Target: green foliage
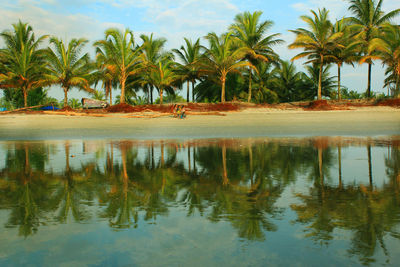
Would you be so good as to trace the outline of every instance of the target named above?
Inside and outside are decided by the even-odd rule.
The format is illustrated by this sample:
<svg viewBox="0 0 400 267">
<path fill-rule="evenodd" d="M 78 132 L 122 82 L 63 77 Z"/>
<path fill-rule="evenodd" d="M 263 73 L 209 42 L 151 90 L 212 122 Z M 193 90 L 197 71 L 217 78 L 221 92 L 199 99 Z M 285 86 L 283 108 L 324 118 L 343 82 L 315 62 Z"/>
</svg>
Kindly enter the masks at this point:
<svg viewBox="0 0 400 267">
<path fill-rule="evenodd" d="M 105 101 L 103 100 L 105 100 L 105 96 L 103 92 L 98 90 L 94 90 L 92 95 L 94 99 L 99 100 Z"/>
<path fill-rule="evenodd" d="M 337 41 L 342 37 L 343 33 L 341 32 L 334 32 L 332 24 L 328 17 L 329 11 L 324 8 L 316 13 L 315 11 L 311 11 L 313 17 L 307 16 L 301 16 L 301 18 L 308 26 L 310 30 L 300 28 L 290 31 L 296 34 L 296 39 L 293 43 L 289 45 L 289 48 L 294 49 L 299 48 L 303 48 L 305 51 L 295 56 L 292 60 L 303 58 L 307 58 L 309 60 L 305 64 L 312 63 L 321 66 L 318 79 L 317 96 L 320 100 L 322 96 L 322 73 L 324 64 L 334 59 L 330 52 L 340 45 Z"/>
<path fill-rule="evenodd" d="M 4 99 L 8 104 L 10 107 L 15 108 L 19 108 L 24 107 L 24 97 L 23 93 L 21 89 L 11 90 L 13 89 L 5 89 L 4 92 Z M 29 91 L 27 97 L 27 106 L 33 106 L 50 103 L 47 100 L 47 91 L 40 87 Z"/>
<path fill-rule="evenodd" d="M 182 97 L 182 96 L 175 94 L 168 94 L 167 96 L 163 98 L 163 102 L 166 103 L 182 103 L 186 102 L 185 98 Z M 156 104 L 160 104 L 160 98 L 157 98 L 155 102 Z"/>
<path fill-rule="evenodd" d="M 357 92 L 358 91 L 350 90 L 346 89 L 348 88 L 344 88 L 341 90 L 342 98 L 343 99 L 361 99 L 362 95 Z"/>
<path fill-rule="evenodd" d="M 81 108 L 82 108 L 82 105 L 80 100 L 75 98 L 72 98 L 68 100 L 68 106 L 74 109 Z"/>
<path fill-rule="evenodd" d="M 93 67 L 90 63 L 89 53 L 82 55 L 80 54 L 85 45 L 88 41 L 84 38 L 78 39 L 72 39 L 67 45 L 60 39 L 54 37 L 50 39 L 50 44 L 52 44 L 55 49 L 48 48 L 47 53 L 47 59 L 49 64 L 48 73 L 45 77 L 48 84 L 59 84 L 64 92 L 64 106 L 68 104 L 68 99 L 67 95 L 69 90 L 74 87 L 91 92 L 89 85 L 91 79 L 90 75 Z"/>
<path fill-rule="evenodd" d="M 42 36 L 36 39 L 31 26 L 26 23 L 20 22 L 12 25 L 14 30 L 12 31 L 4 31 L 0 34 L 5 44 L 5 48 L 0 49 L 1 69 L 2 73 L 0 76 L 0 86 L 3 88 L 7 88 L 21 91 L 23 95 L 24 106 L 28 106 L 28 101 L 27 99 L 29 91 L 33 90 L 40 87 L 44 84 L 44 75 L 46 71 L 45 51 L 38 48 L 42 41 L 48 36 Z"/>
<path fill-rule="evenodd" d="M 133 32 L 127 29 L 123 32 L 115 28 L 110 28 L 105 31 L 105 39 L 95 42 L 96 52 L 96 57 L 98 61 L 107 64 L 108 68 L 112 68 L 112 78 L 108 79 L 109 80 L 117 79 L 119 82 L 119 86 L 121 91 L 120 98 L 121 103 L 125 103 L 125 93 L 126 81 L 129 76 L 135 75 L 140 71 L 141 67 L 140 55 L 141 51 L 135 44 L 134 39 Z"/>
</svg>

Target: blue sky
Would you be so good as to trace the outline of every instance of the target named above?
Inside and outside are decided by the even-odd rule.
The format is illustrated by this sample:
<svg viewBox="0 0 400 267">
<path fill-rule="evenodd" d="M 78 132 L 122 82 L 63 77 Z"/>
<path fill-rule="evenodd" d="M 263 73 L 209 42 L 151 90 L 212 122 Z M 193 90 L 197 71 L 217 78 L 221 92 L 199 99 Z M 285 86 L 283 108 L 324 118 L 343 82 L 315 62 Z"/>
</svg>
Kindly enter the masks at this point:
<svg viewBox="0 0 400 267">
<path fill-rule="evenodd" d="M 168 40 L 167 49 L 178 48 L 183 42 L 183 37 L 195 39 L 203 36 L 212 31 L 222 34 L 232 22 L 235 15 L 244 11 L 254 11 L 259 10 L 263 12 L 262 18 L 274 21 L 274 25 L 269 34 L 281 32 L 281 36 L 287 43 L 275 48 L 282 58 L 289 59 L 300 51 L 286 49 L 288 44 L 294 39 L 294 35 L 287 30 L 304 26 L 299 18 L 301 15 L 308 14 L 310 10 L 325 7 L 330 10 L 330 19 L 334 20 L 349 14 L 347 10 L 348 4 L 346 0 L 254 0 L 250 1 L 228 0 L 101 0 L 1 0 L 0 17 L 0 30 L 10 29 L 12 24 L 20 19 L 31 24 L 36 34 L 51 34 L 66 39 L 85 37 L 91 41 L 99 40 L 103 37 L 105 29 L 110 27 L 129 28 L 134 32 L 136 37 L 143 33 L 148 34 L 153 32 L 158 37 L 164 37 Z M 361 92 L 365 90 L 367 69 L 365 65 L 354 68 L 347 66 L 343 72 L 343 84 L 351 89 Z M 373 68 L 373 91 L 383 92 L 384 72 L 380 63 L 376 62 Z M 386 11 L 400 7 L 400 0 L 385 0 L 382 8 Z M 62 92 L 53 87 L 49 94 L 60 99 L 62 98 Z M 71 97 L 82 97 L 82 93 L 73 90 Z M 88 45 L 88 49 L 92 54 L 95 50 Z M 400 16 L 394 21 L 400 25 Z M 297 62 L 298 67 L 301 68 L 301 62 Z M 333 66 L 332 74 L 336 73 Z"/>
</svg>

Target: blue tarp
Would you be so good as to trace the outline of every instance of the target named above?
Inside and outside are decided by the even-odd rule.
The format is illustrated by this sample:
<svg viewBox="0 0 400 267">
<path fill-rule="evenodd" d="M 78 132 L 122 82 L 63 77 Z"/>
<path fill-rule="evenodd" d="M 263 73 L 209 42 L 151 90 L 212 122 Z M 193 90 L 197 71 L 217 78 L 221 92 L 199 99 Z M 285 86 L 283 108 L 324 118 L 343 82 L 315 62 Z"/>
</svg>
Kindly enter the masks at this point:
<svg viewBox="0 0 400 267">
<path fill-rule="evenodd" d="M 43 110 L 59 110 L 59 108 L 51 106 L 46 106 L 39 109 Z"/>
<path fill-rule="evenodd" d="M 1 107 L 0 108 L 0 112 L 5 111 L 7 111 L 7 108 Z"/>
</svg>

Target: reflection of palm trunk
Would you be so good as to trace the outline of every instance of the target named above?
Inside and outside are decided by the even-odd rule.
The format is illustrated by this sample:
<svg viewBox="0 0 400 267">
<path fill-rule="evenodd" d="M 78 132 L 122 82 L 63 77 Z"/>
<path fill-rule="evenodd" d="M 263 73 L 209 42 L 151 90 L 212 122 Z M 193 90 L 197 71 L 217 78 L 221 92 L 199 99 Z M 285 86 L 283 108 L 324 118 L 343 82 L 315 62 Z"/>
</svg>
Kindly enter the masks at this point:
<svg viewBox="0 0 400 267">
<path fill-rule="evenodd" d="M 372 171 L 371 154 L 371 145 L 369 145 L 367 146 L 368 158 L 368 162 L 369 178 L 370 188 L 372 191 L 373 183 Z"/>
<path fill-rule="evenodd" d="M 164 165 L 164 144 L 162 140 L 161 145 L 161 167 L 165 166 Z"/>
<path fill-rule="evenodd" d="M 66 165 L 66 172 L 69 172 L 70 168 L 69 163 L 69 142 L 65 142 L 65 149 Z"/>
<path fill-rule="evenodd" d="M 113 175 L 113 165 L 114 167 L 113 160 L 113 143 L 111 143 L 111 172 Z"/>
<path fill-rule="evenodd" d="M 188 168 L 189 174 L 191 171 L 191 165 L 190 150 L 190 145 L 188 145 Z"/>
<path fill-rule="evenodd" d="M 249 144 L 248 148 L 249 152 L 249 165 L 250 171 L 251 185 L 253 185 L 253 157 L 252 146 Z"/>
<path fill-rule="evenodd" d="M 122 165 L 123 169 L 124 186 L 124 189 L 126 185 L 127 187 L 128 176 L 127 172 L 126 157 L 126 148 L 122 147 L 121 150 Z"/>
<path fill-rule="evenodd" d="M 151 146 L 151 166 L 153 170 L 155 168 L 154 153 L 154 144 L 152 141 Z"/>
<path fill-rule="evenodd" d="M 324 190 L 324 183 L 323 166 L 323 156 L 322 152 L 323 152 L 322 148 L 318 148 L 318 157 L 319 171 L 319 175 L 320 181 L 322 192 L 322 200 L 324 200 L 325 193 Z"/>
<path fill-rule="evenodd" d="M 25 142 L 24 146 L 25 150 L 25 175 L 29 175 L 28 174 L 30 170 L 29 154 L 29 148 L 27 144 Z"/>
<path fill-rule="evenodd" d="M 223 144 L 222 151 L 222 156 L 223 172 L 223 185 L 227 185 L 229 182 L 228 176 L 227 175 L 226 158 L 226 148 L 225 144 Z"/>
<path fill-rule="evenodd" d="M 339 143 L 338 148 L 338 163 L 339 167 L 338 165 L 339 171 L 339 188 L 342 188 L 342 176 L 341 161 L 341 146 Z"/>
<path fill-rule="evenodd" d="M 196 147 L 194 147 L 193 150 L 193 168 L 195 175 L 197 171 L 196 170 Z"/>
</svg>

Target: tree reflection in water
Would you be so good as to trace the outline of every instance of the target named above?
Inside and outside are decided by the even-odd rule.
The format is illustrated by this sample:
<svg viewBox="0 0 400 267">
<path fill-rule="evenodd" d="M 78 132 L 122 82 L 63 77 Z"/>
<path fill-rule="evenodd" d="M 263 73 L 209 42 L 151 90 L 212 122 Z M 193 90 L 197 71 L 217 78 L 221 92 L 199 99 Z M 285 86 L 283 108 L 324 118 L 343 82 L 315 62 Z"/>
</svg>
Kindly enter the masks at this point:
<svg viewBox="0 0 400 267">
<path fill-rule="evenodd" d="M 268 241 L 268 233 L 279 231 L 279 222 L 286 220 L 284 213 L 291 209 L 297 216 L 293 223 L 302 227 L 305 233 L 304 237 L 327 247 L 334 241 L 338 229 L 347 231 L 351 239 L 347 251 L 350 256 L 357 256 L 362 264 L 367 264 L 374 261 L 378 248 L 388 255 L 385 240 L 387 236 L 398 239 L 400 208 L 399 188 L 400 180 L 400 154 L 397 140 L 381 141 L 358 139 L 353 140 L 320 138 L 308 139 L 288 139 L 202 140 L 177 143 L 170 141 L 123 141 L 94 144 L 92 153 L 86 149 L 91 144 L 75 142 L 52 143 L 42 142 L 26 142 L 4 143 L 5 167 L 0 170 L 0 209 L 10 210 L 5 227 L 18 228 L 19 234 L 26 237 L 36 233 L 41 226 L 50 223 L 88 222 L 96 218 L 106 220 L 111 228 L 117 230 L 141 227 L 141 221 L 157 225 L 159 216 L 169 216 L 172 207 L 183 208 L 187 216 L 200 216 L 212 222 L 227 221 L 237 232 L 237 236 L 243 240 Z M 368 177 L 356 183 L 345 183 L 343 173 L 343 150 L 354 146 L 365 147 L 368 164 Z M 374 149 L 385 145 L 389 148 L 384 160 L 387 177 L 382 186 L 376 184 L 373 177 Z M 304 184 L 309 188 L 295 195 L 296 200 L 284 207 L 277 204 L 287 189 L 297 191 L 296 184 Z M 55 167 L 53 157 L 59 158 L 64 164 L 61 172 Z M 83 153 L 79 152 L 80 145 L 84 147 Z"/>
</svg>

